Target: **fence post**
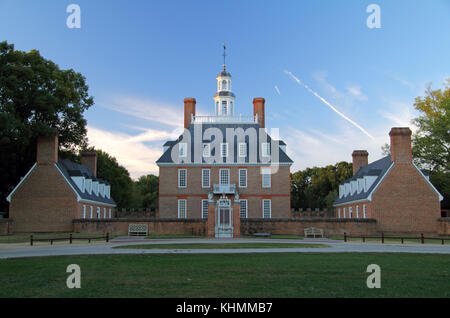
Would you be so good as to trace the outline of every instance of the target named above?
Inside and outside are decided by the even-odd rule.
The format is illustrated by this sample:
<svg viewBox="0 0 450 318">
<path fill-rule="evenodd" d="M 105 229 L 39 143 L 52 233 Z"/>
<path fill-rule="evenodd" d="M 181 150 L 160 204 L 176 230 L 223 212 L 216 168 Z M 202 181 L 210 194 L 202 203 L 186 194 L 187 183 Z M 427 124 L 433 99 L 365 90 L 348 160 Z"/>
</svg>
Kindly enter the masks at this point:
<svg viewBox="0 0 450 318">
<path fill-rule="evenodd" d="M 344 234 L 344 242 L 347 242 L 347 236 L 345 231 Z"/>
<path fill-rule="evenodd" d="M 444 239 L 442 239 L 441 242 L 442 245 L 444 245 Z"/>
<path fill-rule="evenodd" d="M 30 235 L 30 245 L 33 246 L 33 235 Z"/>
<path fill-rule="evenodd" d="M 401 244 L 405 243 L 404 242 L 403 236 L 401 239 Z"/>
<path fill-rule="evenodd" d="M 365 243 L 365 236 L 363 236 L 363 243 Z"/>
<path fill-rule="evenodd" d="M 421 235 L 421 244 L 424 244 L 424 236 L 422 232 Z"/>
<path fill-rule="evenodd" d="M 108 244 L 109 240 L 109 232 L 107 232 L 106 235 L 106 241 Z"/>
<path fill-rule="evenodd" d="M 70 233 L 70 238 L 69 236 L 70 244 L 72 244 L 72 233 Z"/>
<path fill-rule="evenodd" d="M 384 243 L 384 235 L 383 231 L 381 236 L 382 242 L 383 245 Z"/>
</svg>

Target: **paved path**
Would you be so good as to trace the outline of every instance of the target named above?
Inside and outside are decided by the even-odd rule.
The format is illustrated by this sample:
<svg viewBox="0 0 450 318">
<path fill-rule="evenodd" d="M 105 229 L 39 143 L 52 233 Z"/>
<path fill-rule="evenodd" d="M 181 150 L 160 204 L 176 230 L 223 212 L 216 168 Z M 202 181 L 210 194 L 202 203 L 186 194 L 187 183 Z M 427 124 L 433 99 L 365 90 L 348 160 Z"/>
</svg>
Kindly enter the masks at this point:
<svg viewBox="0 0 450 318">
<path fill-rule="evenodd" d="M 103 243 L 83 244 L 61 245 L 45 245 L 31 246 L 23 244 L 0 245 L 0 259 L 26 257 L 68 255 L 133 254 L 213 254 L 252 253 L 336 253 L 348 252 L 365 253 L 369 252 L 382 253 L 410 253 L 433 254 L 450 254 L 450 245 L 427 244 L 423 245 L 419 244 L 407 244 L 403 245 L 397 244 L 357 243 L 346 243 L 324 239 L 306 240 L 269 239 L 166 239 L 162 240 L 140 240 L 139 242 Z M 295 243 L 324 244 L 329 246 L 329 248 L 256 248 L 232 249 L 164 249 L 164 244 L 216 243 L 258 243 L 256 242 L 275 243 Z M 161 249 L 114 249 L 113 247 L 136 244 L 156 244 L 161 245 Z"/>
</svg>

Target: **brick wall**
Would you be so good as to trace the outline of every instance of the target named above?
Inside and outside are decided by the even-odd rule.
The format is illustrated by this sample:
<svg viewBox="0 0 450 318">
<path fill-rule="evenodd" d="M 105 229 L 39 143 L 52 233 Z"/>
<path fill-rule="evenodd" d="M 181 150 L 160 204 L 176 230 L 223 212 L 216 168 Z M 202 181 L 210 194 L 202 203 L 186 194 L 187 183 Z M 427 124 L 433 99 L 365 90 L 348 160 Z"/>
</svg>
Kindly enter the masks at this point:
<svg viewBox="0 0 450 318">
<path fill-rule="evenodd" d="M 248 235 L 261 232 L 275 234 L 291 234 L 304 235 L 304 228 L 313 227 L 324 229 L 325 235 L 341 235 L 345 232 L 350 235 L 376 235 L 376 221 L 372 219 L 359 220 L 353 219 L 322 219 L 240 219 L 240 235 Z M 81 219 L 73 220 L 74 228 L 74 232 L 97 233 L 116 233 L 127 234 L 129 224 L 148 224 L 149 228 L 149 233 L 160 234 L 185 234 L 207 236 L 207 220 L 201 219 L 142 219 L 137 219 L 85 220 Z"/>
<path fill-rule="evenodd" d="M 188 199 L 188 217 L 198 218 L 201 217 L 201 200 L 206 199 L 213 185 L 219 183 L 219 169 L 224 168 L 230 169 L 230 183 L 238 185 L 238 177 L 239 169 L 247 168 L 247 188 L 238 188 L 240 199 L 248 199 L 248 216 L 254 218 L 261 217 L 262 213 L 262 199 L 272 199 L 272 217 L 291 217 L 290 202 L 290 167 L 286 166 L 279 167 L 279 171 L 271 176 L 271 188 L 262 188 L 262 178 L 260 172 L 261 167 L 255 167 L 251 166 L 245 167 L 176 167 L 160 167 L 159 182 L 159 209 L 160 217 L 167 218 L 177 217 L 177 199 Z M 178 188 L 178 168 L 187 168 L 187 188 Z M 207 168 L 211 169 L 211 188 L 202 188 L 202 169 Z"/>
<path fill-rule="evenodd" d="M 9 235 L 14 233 L 14 221 L 11 219 L 0 219 L 0 235 Z"/>
<path fill-rule="evenodd" d="M 438 220 L 439 228 L 438 234 L 441 235 L 450 235 L 450 217 L 444 217 L 446 218 L 441 218 Z"/>
<path fill-rule="evenodd" d="M 377 222 L 378 231 L 404 233 L 438 233 L 438 220 L 440 217 L 440 202 L 437 194 L 413 165 L 406 163 L 395 163 L 393 167 L 374 194 L 370 209 L 370 217 L 375 218 Z"/>
<path fill-rule="evenodd" d="M 129 224 L 148 224 L 149 233 L 162 234 L 184 234 L 206 236 L 206 224 L 207 220 L 199 219 L 150 219 L 136 218 L 134 219 L 123 218 L 119 219 L 92 219 L 94 220 L 77 219 L 73 220 L 74 232 L 93 233 L 118 233 L 127 235 Z"/>
</svg>

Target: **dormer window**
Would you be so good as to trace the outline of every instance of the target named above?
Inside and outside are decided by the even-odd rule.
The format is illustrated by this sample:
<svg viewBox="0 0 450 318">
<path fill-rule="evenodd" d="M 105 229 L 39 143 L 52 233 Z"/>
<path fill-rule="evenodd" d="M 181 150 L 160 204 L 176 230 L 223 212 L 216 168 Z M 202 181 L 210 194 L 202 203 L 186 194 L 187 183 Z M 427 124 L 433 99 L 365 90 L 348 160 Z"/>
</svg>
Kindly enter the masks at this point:
<svg viewBox="0 0 450 318">
<path fill-rule="evenodd" d="M 221 148 L 221 157 L 225 158 L 228 157 L 228 143 L 222 143 L 220 144 Z"/>
<path fill-rule="evenodd" d="M 204 143 L 203 146 L 203 157 L 210 157 L 210 152 L 211 154 L 210 148 L 210 144 L 208 143 Z"/>
<path fill-rule="evenodd" d="M 180 143 L 179 146 L 179 157 L 186 157 L 187 155 L 187 144 L 185 143 Z"/>
<path fill-rule="evenodd" d="M 268 143 L 262 143 L 262 156 L 265 157 L 269 157 L 270 155 L 270 144 Z"/>
</svg>

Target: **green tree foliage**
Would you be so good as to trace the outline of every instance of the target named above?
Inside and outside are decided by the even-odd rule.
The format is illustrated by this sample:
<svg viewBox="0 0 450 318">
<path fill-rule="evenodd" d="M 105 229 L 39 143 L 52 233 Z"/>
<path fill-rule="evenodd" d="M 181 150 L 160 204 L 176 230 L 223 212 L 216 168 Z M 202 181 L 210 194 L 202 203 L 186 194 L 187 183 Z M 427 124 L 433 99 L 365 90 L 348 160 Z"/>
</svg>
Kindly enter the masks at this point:
<svg viewBox="0 0 450 318">
<path fill-rule="evenodd" d="M 310 168 L 291 174 L 291 204 L 293 208 L 331 208 L 334 201 L 337 197 L 338 193 L 339 183 L 344 180 L 353 176 L 352 163 L 340 162 L 333 166 L 331 165 L 325 167 L 319 168 L 318 167 Z"/>
<path fill-rule="evenodd" d="M 83 112 L 93 104 L 93 99 L 88 93 L 88 87 L 83 76 L 71 69 L 62 71 L 55 63 L 42 57 L 38 51 L 34 50 L 27 52 L 15 50 L 13 45 L 6 42 L 0 42 L 0 175 L 2 179 L 0 183 L 0 211 L 8 208 L 6 197 L 34 163 L 36 158 L 36 141 L 38 136 L 49 136 L 56 128 L 59 133 L 60 146 L 70 152 L 86 145 L 86 121 L 83 116 Z"/>
<path fill-rule="evenodd" d="M 413 120 L 418 129 L 413 137 L 413 155 L 417 164 L 422 168 L 430 172 L 430 180 L 445 198 L 441 206 L 445 208 L 450 208 L 450 86 L 450 79 L 448 79 L 443 89 L 433 90 L 428 86 L 424 97 L 417 97 L 413 106 L 422 114 Z"/>
<path fill-rule="evenodd" d="M 151 175 L 142 176 L 134 183 L 135 185 L 136 202 L 138 203 L 138 207 L 154 209 L 158 208 L 158 196 L 159 180 L 157 176 L 149 174 Z"/>
<path fill-rule="evenodd" d="M 105 152 L 101 150 L 96 150 L 98 155 L 97 168 L 97 177 L 110 183 L 111 187 L 111 196 L 115 201 L 119 208 L 127 208 L 133 205 L 133 181 L 130 176 L 128 170 L 119 164 L 116 159 Z"/>
</svg>

